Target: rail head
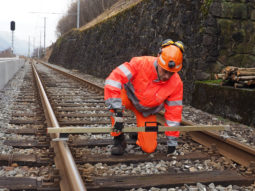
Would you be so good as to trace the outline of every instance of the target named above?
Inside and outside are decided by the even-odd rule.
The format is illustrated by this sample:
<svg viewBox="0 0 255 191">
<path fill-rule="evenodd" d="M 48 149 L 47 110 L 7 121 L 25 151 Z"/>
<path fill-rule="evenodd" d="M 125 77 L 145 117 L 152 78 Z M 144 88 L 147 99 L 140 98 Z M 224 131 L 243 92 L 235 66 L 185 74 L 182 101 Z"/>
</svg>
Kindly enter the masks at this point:
<svg viewBox="0 0 255 191">
<path fill-rule="evenodd" d="M 77 167 L 75 163 L 70 150 L 67 145 L 65 141 L 60 141 L 56 142 L 52 142 L 56 155 L 54 160 L 55 160 L 56 167 L 59 168 L 61 179 L 60 184 L 61 190 L 66 191 L 74 190 L 81 191 L 85 191 L 86 189 L 83 181 L 80 175 Z M 32 68 L 34 76 L 35 76 L 36 82 L 41 100 L 43 106 L 47 121 L 47 125 L 59 128 L 59 124 L 54 113 L 41 81 L 34 65 L 35 64 L 32 64 Z M 56 133 L 58 134 L 53 134 L 52 138 L 58 138 L 60 134 Z"/>
<path fill-rule="evenodd" d="M 97 91 L 99 94 L 103 95 L 104 93 L 104 88 L 100 86 L 89 81 L 77 76 L 66 72 L 62 70 L 52 66 L 42 61 L 38 61 L 45 66 L 49 67 L 50 68 L 63 74 L 64 75 L 68 76 L 77 81 L 81 82 L 83 84 L 87 85 L 92 88 L 92 89 Z"/>
</svg>

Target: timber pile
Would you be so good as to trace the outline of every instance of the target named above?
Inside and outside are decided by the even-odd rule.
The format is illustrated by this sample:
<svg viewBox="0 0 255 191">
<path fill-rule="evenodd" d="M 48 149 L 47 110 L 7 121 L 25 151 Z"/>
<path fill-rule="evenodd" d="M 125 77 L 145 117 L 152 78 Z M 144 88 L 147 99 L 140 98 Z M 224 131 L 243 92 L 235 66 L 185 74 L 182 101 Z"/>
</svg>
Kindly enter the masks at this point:
<svg viewBox="0 0 255 191">
<path fill-rule="evenodd" d="M 226 66 L 228 67 L 224 68 L 220 74 L 215 74 L 215 78 L 217 79 L 221 79 L 223 80 L 222 85 L 231 85 L 235 87 L 236 88 L 244 88 L 242 87 L 254 88 L 255 86 L 255 68 L 240 68 L 232 66 Z"/>
</svg>

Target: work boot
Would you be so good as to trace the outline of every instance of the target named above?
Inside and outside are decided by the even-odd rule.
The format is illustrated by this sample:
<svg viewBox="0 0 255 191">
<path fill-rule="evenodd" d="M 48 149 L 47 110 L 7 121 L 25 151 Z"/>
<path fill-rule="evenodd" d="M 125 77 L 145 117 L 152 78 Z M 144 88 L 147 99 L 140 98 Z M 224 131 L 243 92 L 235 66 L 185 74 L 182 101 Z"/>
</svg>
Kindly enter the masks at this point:
<svg viewBox="0 0 255 191">
<path fill-rule="evenodd" d="M 114 155 L 123 155 L 126 147 L 126 142 L 124 134 L 122 133 L 121 135 L 117 136 L 114 137 L 114 144 L 112 148 L 111 149 L 111 154 Z"/>
<path fill-rule="evenodd" d="M 175 152 L 176 148 L 175 146 L 168 146 L 167 154 L 171 154 Z"/>
</svg>

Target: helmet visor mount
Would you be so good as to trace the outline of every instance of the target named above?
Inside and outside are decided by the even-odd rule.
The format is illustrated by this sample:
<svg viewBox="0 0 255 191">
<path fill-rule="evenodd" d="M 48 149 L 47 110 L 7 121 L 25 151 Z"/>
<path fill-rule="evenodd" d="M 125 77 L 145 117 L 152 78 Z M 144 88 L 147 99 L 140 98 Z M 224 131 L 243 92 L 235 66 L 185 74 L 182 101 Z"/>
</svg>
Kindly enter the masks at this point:
<svg viewBox="0 0 255 191">
<path fill-rule="evenodd" d="M 176 65 L 174 61 L 169 61 L 168 66 L 168 67 L 172 69 L 173 67 L 174 69 Z"/>
</svg>

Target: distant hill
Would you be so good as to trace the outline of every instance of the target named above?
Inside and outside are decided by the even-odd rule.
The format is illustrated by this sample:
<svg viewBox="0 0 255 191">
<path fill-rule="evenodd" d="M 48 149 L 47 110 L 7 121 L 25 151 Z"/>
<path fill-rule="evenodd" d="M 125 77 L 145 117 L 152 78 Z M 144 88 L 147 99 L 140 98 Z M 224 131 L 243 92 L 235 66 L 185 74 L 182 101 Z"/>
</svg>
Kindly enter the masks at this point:
<svg viewBox="0 0 255 191">
<path fill-rule="evenodd" d="M 27 43 L 26 41 L 18 39 L 15 36 L 14 47 L 14 53 L 18 55 L 27 55 L 27 49 L 28 51 Z M 6 49 L 11 47 L 11 34 L 7 32 L 0 31 L 0 51 L 6 50 Z"/>
</svg>

